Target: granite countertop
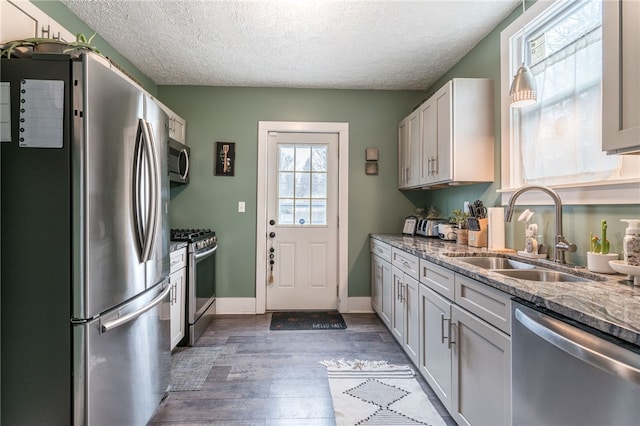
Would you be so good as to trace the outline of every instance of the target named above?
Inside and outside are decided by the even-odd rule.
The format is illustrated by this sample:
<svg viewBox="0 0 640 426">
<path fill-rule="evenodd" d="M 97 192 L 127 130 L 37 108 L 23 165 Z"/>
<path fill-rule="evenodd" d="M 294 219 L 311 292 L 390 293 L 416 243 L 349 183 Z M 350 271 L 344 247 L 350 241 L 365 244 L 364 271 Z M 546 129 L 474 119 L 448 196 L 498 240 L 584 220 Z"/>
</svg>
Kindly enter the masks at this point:
<svg viewBox="0 0 640 426">
<path fill-rule="evenodd" d="M 175 241 L 171 241 L 170 244 L 170 252 L 172 252 L 180 249 L 187 246 L 188 243 L 187 242 Z"/>
<path fill-rule="evenodd" d="M 371 237 L 483 283 L 497 289 L 545 308 L 630 343 L 640 346 L 640 286 L 635 286 L 628 280 L 626 275 L 616 274 L 611 275 L 593 273 L 582 267 L 559 265 L 546 261 L 542 262 L 520 256 L 515 253 L 493 252 L 483 248 L 477 248 L 431 238 L 402 236 L 397 234 L 371 234 Z M 544 267 L 581 276 L 593 280 L 585 282 L 540 282 L 511 278 L 492 271 L 463 262 L 457 259 L 468 254 L 494 255 L 505 256 Z"/>
</svg>

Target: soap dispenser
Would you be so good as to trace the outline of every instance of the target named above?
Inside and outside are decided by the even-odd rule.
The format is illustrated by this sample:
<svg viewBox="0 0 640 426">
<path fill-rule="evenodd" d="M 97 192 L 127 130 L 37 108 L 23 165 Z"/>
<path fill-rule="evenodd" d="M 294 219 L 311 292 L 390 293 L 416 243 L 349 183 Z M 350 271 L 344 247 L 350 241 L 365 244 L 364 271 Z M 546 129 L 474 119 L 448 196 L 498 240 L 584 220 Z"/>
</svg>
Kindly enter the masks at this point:
<svg viewBox="0 0 640 426">
<path fill-rule="evenodd" d="M 625 264 L 632 266 L 640 266 L 640 220 L 632 219 L 621 219 L 622 222 L 627 222 L 628 226 L 625 232 L 625 236 L 623 240 L 623 244 L 624 260 Z"/>
</svg>

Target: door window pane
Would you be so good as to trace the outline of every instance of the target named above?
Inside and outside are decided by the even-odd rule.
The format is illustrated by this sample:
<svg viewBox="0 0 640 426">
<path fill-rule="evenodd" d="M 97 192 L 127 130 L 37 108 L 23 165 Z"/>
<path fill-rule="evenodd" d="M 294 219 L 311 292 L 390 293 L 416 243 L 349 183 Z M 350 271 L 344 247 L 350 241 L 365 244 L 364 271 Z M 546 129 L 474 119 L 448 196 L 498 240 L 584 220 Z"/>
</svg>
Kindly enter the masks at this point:
<svg viewBox="0 0 640 426">
<path fill-rule="evenodd" d="M 327 163 L 328 145 L 279 144 L 278 149 L 278 171 L 278 220 L 279 224 L 300 226 L 307 225 L 327 225 Z"/>
<path fill-rule="evenodd" d="M 294 172 L 279 172 L 279 197 L 286 197 L 290 198 L 294 196 Z"/>
<path fill-rule="evenodd" d="M 313 181 L 312 184 L 312 198 L 325 198 L 326 200 L 327 194 L 327 184 L 326 180 L 327 178 L 326 173 L 314 173 L 312 176 Z"/>
</svg>

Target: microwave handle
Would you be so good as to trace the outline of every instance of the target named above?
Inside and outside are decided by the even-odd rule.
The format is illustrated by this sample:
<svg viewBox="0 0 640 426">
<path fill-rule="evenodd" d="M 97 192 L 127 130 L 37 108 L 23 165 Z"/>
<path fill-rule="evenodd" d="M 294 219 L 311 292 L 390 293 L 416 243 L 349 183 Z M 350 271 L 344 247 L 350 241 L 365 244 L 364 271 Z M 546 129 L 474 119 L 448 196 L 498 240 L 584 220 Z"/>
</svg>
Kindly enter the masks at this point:
<svg viewBox="0 0 640 426">
<path fill-rule="evenodd" d="M 181 178 L 186 179 L 189 173 L 189 171 L 190 165 L 189 160 L 190 162 L 188 153 L 186 149 L 182 149 L 180 152 L 180 156 L 184 156 L 184 157 L 186 161 L 185 162 L 186 166 L 184 171 L 181 175 Z"/>
</svg>

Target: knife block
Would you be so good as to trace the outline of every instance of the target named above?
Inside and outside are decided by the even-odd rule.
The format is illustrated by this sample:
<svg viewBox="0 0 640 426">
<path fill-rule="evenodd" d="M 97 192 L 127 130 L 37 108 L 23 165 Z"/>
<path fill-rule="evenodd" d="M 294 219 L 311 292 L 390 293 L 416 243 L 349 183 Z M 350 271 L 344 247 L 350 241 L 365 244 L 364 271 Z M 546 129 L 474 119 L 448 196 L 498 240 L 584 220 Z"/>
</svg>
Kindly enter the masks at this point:
<svg viewBox="0 0 640 426">
<path fill-rule="evenodd" d="M 480 230 L 476 231 L 469 230 L 468 235 L 468 245 L 475 247 L 487 247 L 487 240 L 488 218 L 482 218 L 478 219 Z"/>
</svg>

